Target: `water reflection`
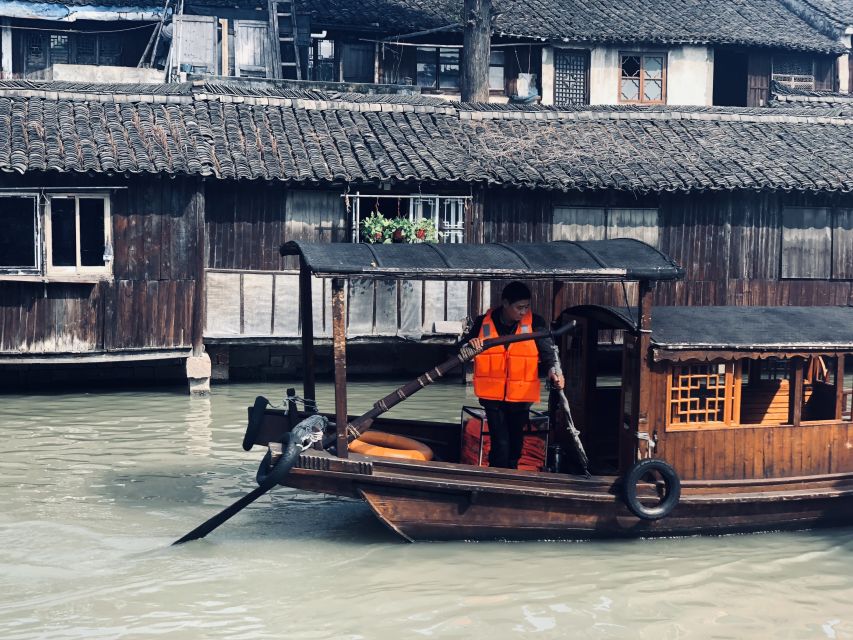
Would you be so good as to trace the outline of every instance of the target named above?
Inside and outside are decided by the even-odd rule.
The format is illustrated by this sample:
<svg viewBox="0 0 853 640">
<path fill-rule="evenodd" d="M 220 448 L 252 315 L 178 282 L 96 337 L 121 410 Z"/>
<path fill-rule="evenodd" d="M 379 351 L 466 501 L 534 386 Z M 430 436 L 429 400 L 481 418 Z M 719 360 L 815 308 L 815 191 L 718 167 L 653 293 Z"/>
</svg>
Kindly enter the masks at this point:
<svg viewBox="0 0 853 640">
<path fill-rule="evenodd" d="M 193 400 L 176 391 L 1 397 L 0 402 L 0 501 L 0 637 L 4 639 L 156 637 L 195 638 L 536 638 L 853 638 L 853 531 L 846 529 L 813 532 L 668 540 L 570 543 L 481 543 L 403 544 L 360 503 L 278 488 L 203 541 L 172 549 L 168 544 L 250 489 L 260 452 L 243 452 L 240 446 L 248 406 L 258 392 L 279 403 L 284 390 L 277 385 L 233 385 L 217 388 L 209 401 Z M 473 401 L 458 384 L 434 385 L 393 410 L 399 416 L 456 419 L 461 403 Z M 350 411 L 361 412 L 396 386 L 388 381 L 353 384 Z M 323 385 L 318 395 L 322 408 L 333 408 L 332 388 Z"/>
</svg>

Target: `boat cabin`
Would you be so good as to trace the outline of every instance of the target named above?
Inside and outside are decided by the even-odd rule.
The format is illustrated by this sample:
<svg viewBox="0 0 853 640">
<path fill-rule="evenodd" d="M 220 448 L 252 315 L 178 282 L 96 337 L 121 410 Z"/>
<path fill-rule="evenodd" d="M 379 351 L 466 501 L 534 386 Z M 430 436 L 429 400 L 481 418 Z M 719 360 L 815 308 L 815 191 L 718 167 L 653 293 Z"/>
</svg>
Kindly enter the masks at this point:
<svg viewBox="0 0 853 640">
<path fill-rule="evenodd" d="M 659 306 L 652 308 L 647 384 L 643 397 L 648 404 L 642 411 L 642 449 L 652 446 L 653 454 L 672 463 L 682 479 L 728 480 L 801 476 L 853 471 L 853 428 L 850 409 L 853 404 L 853 307 L 679 307 Z M 637 308 L 576 305 L 565 313 L 580 324 L 582 339 L 573 341 L 563 356 L 570 380 L 567 386 L 577 423 L 591 459 L 599 468 L 618 465 L 612 457 L 620 430 L 632 416 L 633 371 L 637 354 Z"/>
</svg>

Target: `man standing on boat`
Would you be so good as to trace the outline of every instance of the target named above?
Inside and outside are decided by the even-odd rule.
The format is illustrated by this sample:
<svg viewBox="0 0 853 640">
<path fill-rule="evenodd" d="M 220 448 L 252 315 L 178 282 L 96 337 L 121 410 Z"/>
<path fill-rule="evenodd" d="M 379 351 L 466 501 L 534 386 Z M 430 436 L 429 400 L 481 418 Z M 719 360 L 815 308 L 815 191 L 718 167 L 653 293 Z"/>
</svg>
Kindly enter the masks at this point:
<svg viewBox="0 0 853 640">
<path fill-rule="evenodd" d="M 556 348 L 550 337 L 519 342 L 482 351 L 483 340 L 500 336 L 545 331 L 547 327 L 544 318 L 531 312 L 531 291 L 522 282 L 512 282 L 503 289 L 500 306 L 477 318 L 462 340 L 478 351 L 474 361 L 474 390 L 486 414 L 491 442 L 489 457 L 489 467 L 517 468 L 523 445 L 523 427 L 527 423 L 531 404 L 540 401 L 540 386 L 538 367 L 540 360 L 548 370 L 548 377 L 556 388 L 562 389 L 564 383 Z"/>
</svg>

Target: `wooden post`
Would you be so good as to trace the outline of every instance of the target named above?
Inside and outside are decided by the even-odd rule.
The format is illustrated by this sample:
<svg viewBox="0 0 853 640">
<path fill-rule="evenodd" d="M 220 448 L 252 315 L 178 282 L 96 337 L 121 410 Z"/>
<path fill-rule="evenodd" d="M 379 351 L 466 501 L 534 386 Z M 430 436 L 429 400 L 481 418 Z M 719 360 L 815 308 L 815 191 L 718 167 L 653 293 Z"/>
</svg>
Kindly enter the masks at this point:
<svg viewBox="0 0 853 640">
<path fill-rule="evenodd" d="M 230 76 L 229 59 L 229 46 L 228 19 L 219 18 L 219 22 L 221 31 L 221 71 L 220 75 L 225 76 Z"/>
<path fill-rule="evenodd" d="M 461 87 L 461 97 L 463 101 L 487 102 L 489 97 L 489 71 L 492 7 L 492 0 L 464 0 L 463 18 L 464 30 Z"/>
<path fill-rule="evenodd" d="M 795 426 L 799 426 L 801 422 L 803 403 L 803 360 L 799 357 L 793 357 L 790 362 L 789 389 L 789 422 Z"/>
<path fill-rule="evenodd" d="M 193 356 L 201 356 L 204 352 L 203 334 L 206 321 L 206 294 L 205 290 L 206 276 L 207 253 L 205 219 L 205 186 L 203 182 L 197 181 L 195 190 L 191 198 L 191 205 L 194 210 L 192 214 L 195 226 L 196 244 L 196 259 L 195 272 L 196 281 L 193 298 L 192 337 Z"/>
<path fill-rule="evenodd" d="M 347 433 L 346 429 L 348 420 L 346 391 L 346 308 L 344 278 L 332 278 L 333 346 L 334 371 L 335 389 L 335 411 L 337 431 L 337 456 L 343 458 L 348 458 Z"/>
<path fill-rule="evenodd" d="M 299 299 L 301 319 L 301 336 L 303 360 L 303 397 L 307 400 L 316 401 L 313 319 L 312 296 L 312 282 L 310 270 L 300 260 Z"/>
<path fill-rule="evenodd" d="M 843 414 L 844 408 L 843 404 L 844 396 L 844 384 L 845 366 L 844 368 L 845 358 L 844 354 L 839 353 L 836 357 L 836 369 L 835 373 L 836 391 L 836 396 L 835 419 L 840 422 L 843 418 Z"/>
<path fill-rule="evenodd" d="M 2 58 L 0 58 L 0 78 L 5 79 L 11 79 L 13 72 L 12 32 L 10 20 L 8 18 L 4 18 L 1 23 L 3 28 L 0 28 L 0 49 L 2 49 Z"/>
<path fill-rule="evenodd" d="M 637 423 L 637 432 L 647 433 L 651 438 L 651 433 L 648 416 L 651 403 L 651 374 L 650 367 L 651 319 L 651 309 L 652 291 L 649 281 L 640 281 L 638 289 L 638 320 L 639 328 L 638 351 L 638 387 L 635 391 L 638 400 Z M 646 453 L 640 451 L 640 443 L 638 439 L 635 443 L 637 453 Z M 649 443 L 645 443 L 644 447 L 649 446 Z"/>
</svg>

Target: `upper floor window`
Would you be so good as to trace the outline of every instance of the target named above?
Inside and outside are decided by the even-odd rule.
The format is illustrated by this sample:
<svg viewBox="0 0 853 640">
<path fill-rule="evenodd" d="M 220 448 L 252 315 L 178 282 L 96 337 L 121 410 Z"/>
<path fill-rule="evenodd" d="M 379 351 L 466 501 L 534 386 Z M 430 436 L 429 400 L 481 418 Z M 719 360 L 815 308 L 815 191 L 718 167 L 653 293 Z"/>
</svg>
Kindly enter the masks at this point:
<svg viewBox="0 0 853 640">
<path fill-rule="evenodd" d="M 636 103 L 659 104 L 665 103 L 666 81 L 666 55 L 662 53 L 632 53 L 620 53 L 620 75 L 619 102 Z"/>
<path fill-rule="evenodd" d="M 565 105 L 584 105 L 589 103 L 589 86 L 588 82 L 589 56 L 588 51 L 582 51 L 558 48 L 554 49 L 554 103 Z"/>
<path fill-rule="evenodd" d="M 51 32 L 27 32 L 24 37 L 24 72 L 29 73 L 45 69 L 55 64 L 120 65 L 123 51 L 122 41 L 117 33 L 73 33 Z"/>
<path fill-rule="evenodd" d="M 782 214 L 782 241 L 781 278 L 826 279 L 853 279 L 853 209 L 825 207 L 784 207 Z"/>
<path fill-rule="evenodd" d="M 489 79 L 489 87 L 490 91 L 499 92 L 504 92 L 505 88 L 505 51 L 502 49 L 490 50 Z"/>
<path fill-rule="evenodd" d="M 459 49 L 444 47 L 418 47 L 416 54 L 417 58 L 416 71 L 416 84 L 422 87 L 429 88 L 459 90 L 460 85 L 460 62 Z"/>
<path fill-rule="evenodd" d="M 643 241 L 656 248 L 659 244 L 658 208 L 609 208 L 558 206 L 553 209 L 553 240 L 596 240 L 618 238 L 631 238 Z"/>
<path fill-rule="evenodd" d="M 318 81 L 336 81 L 335 50 L 334 41 L 329 39 L 312 39 L 311 50 L 309 56 L 309 76 L 311 80 Z"/>
<path fill-rule="evenodd" d="M 410 242 L 433 241 L 441 243 L 464 243 L 466 217 L 470 208 L 471 196 L 450 196 L 419 194 L 407 195 L 365 195 L 358 193 L 346 196 L 347 207 L 351 214 L 352 242 Z M 377 216 L 380 224 L 365 228 L 364 219 Z M 366 233 L 375 236 L 368 239 Z"/>
<path fill-rule="evenodd" d="M 0 241 L 0 273 L 8 275 L 43 275 L 52 276 L 103 275 L 111 273 L 112 255 L 110 204 L 108 196 L 93 194 L 80 195 L 72 194 L 52 195 L 44 197 L 44 215 L 40 215 L 40 196 L 36 194 L 0 194 L 0 220 L 5 228 Z"/>
<path fill-rule="evenodd" d="M 772 79 L 786 86 L 796 89 L 815 90 L 815 75 L 814 58 L 808 55 L 800 54 L 775 54 L 772 61 Z"/>
</svg>

